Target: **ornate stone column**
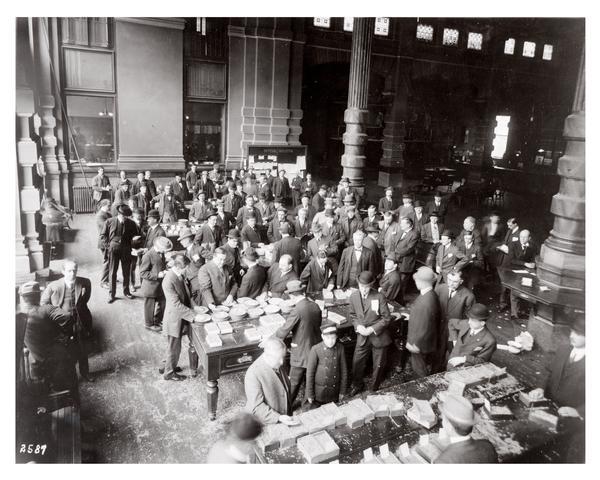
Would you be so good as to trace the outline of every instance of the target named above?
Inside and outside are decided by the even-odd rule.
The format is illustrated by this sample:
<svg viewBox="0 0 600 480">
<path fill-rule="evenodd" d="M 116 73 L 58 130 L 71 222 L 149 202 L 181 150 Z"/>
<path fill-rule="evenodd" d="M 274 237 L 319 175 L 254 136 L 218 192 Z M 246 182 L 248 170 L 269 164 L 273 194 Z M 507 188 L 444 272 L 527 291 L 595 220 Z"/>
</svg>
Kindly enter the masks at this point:
<svg viewBox="0 0 600 480">
<path fill-rule="evenodd" d="M 368 113 L 367 109 L 371 58 L 371 49 L 374 26 L 374 18 L 354 18 L 352 39 L 349 86 L 348 105 L 343 117 L 346 124 L 346 130 L 343 135 L 344 151 L 341 161 L 343 168 L 343 175 L 349 177 L 351 185 L 355 187 L 363 194 L 365 183 L 363 170 L 366 163 L 366 157 L 365 152 L 368 139 L 367 128 Z"/>
<path fill-rule="evenodd" d="M 48 19 L 44 17 L 35 17 L 33 21 L 34 51 L 34 62 L 36 78 L 37 108 L 41 121 L 40 132 L 42 151 L 42 157 L 45 173 L 45 186 L 51 196 L 61 202 L 60 169 L 56 154 L 57 141 L 54 130 L 56 123 L 54 115 L 55 99 L 52 92 L 52 85 L 50 68 L 49 37 Z"/>
<path fill-rule="evenodd" d="M 36 144 L 30 139 L 29 120 L 35 111 L 33 93 L 30 89 L 18 88 L 16 94 L 17 134 L 17 152 L 19 193 L 17 206 L 20 210 L 17 215 L 16 224 L 16 246 L 17 261 L 16 268 L 17 274 L 43 269 L 43 248 L 38 239 L 38 234 L 35 228 L 35 213 L 40 209 L 39 192 L 33 185 L 33 168 L 37 161 L 37 151 Z M 25 264 L 22 248 L 26 247 L 29 252 L 29 258 Z"/>
</svg>

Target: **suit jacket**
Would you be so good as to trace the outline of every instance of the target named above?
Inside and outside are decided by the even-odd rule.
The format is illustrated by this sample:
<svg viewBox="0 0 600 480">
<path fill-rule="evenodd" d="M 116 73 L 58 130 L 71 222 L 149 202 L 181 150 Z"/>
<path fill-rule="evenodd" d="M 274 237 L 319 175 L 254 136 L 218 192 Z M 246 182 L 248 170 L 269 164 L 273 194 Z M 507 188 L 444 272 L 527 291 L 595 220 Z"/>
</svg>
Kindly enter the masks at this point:
<svg viewBox="0 0 600 480">
<path fill-rule="evenodd" d="M 236 220 L 236 226 L 240 231 L 247 223 L 247 219 L 250 212 L 254 212 L 256 217 L 256 224 L 257 226 L 262 224 L 262 218 L 260 213 L 256 207 L 252 207 L 252 211 L 249 207 L 245 206 L 239 209 L 237 213 Z"/>
<path fill-rule="evenodd" d="M 436 200 L 432 200 L 427 203 L 424 211 L 429 215 L 434 211 L 438 213 L 440 224 L 444 221 L 445 215 L 446 217 L 448 207 L 447 202 L 442 199 L 440 203 L 440 206 L 436 206 L 435 201 Z"/>
<path fill-rule="evenodd" d="M 318 241 L 317 238 L 313 238 L 308 242 L 307 247 L 307 255 L 310 259 L 310 257 L 316 258 L 319 250 L 321 249 L 326 252 L 327 257 L 333 257 L 337 256 L 338 251 L 338 247 L 335 243 L 331 241 L 330 237 L 322 236 Z"/>
<path fill-rule="evenodd" d="M 421 353 L 426 354 L 437 351 L 438 346 L 441 312 L 438 297 L 432 289 L 423 295 L 419 294 L 412 304 L 410 310 L 409 324 L 407 338 L 407 342 L 418 347 Z"/>
<path fill-rule="evenodd" d="M 318 213 L 324 209 L 325 201 L 324 197 L 322 197 L 319 193 L 315 193 L 312 198 L 312 202 L 311 200 L 312 205 Z"/>
<path fill-rule="evenodd" d="M 191 170 L 186 173 L 185 180 L 186 186 L 188 191 L 196 193 L 197 191 L 196 185 L 199 178 L 199 175 L 197 171 L 195 172 Z"/>
<path fill-rule="evenodd" d="M 184 278 L 180 278 L 170 269 L 165 275 L 162 282 L 162 286 L 165 298 L 165 309 L 163 321 L 167 335 L 173 337 L 179 338 L 182 334 L 183 322 L 193 322 L 195 315 L 193 308 L 194 303 L 187 285 Z"/>
<path fill-rule="evenodd" d="M 282 255 L 287 254 L 291 255 L 292 259 L 293 270 L 298 274 L 300 274 L 300 261 L 302 257 L 302 248 L 300 240 L 292 236 L 288 236 L 276 242 L 273 246 L 273 262 L 278 262 Z"/>
<path fill-rule="evenodd" d="M 197 288 L 198 273 L 200 268 L 204 265 L 207 260 L 211 260 L 214 249 L 212 251 L 208 248 L 201 245 L 193 244 L 182 252 L 190 261 L 185 270 L 184 275 L 185 277 L 190 283 L 192 290 Z M 193 295 L 194 291 L 192 291 Z"/>
<path fill-rule="evenodd" d="M 357 332 L 357 345 L 363 346 L 368 344 L 374 348 L 381 348 L 389 346 L 392 342 L 391 336 L 388 331 L 388 327 L 391 321 L 391 317 L 385 296 L 375 290 L 371 290 L 368 294 L 366 301 L 363 300 L 359 290 L 352 293 L 349 299 L 349 311 L 350 315 L 354 314 L 353 321 L 355 329 L 360 325 L 373 328 L 374 333 L 366 337 Z M 377 309 L 372 309 L 375 305 Z"/>
<path fill-rule="evenodd" d="M 399 226 L 397 222 L 393 222 L 386 226 L 385 222 L 382 229 L 378 238 L 378 242 L 381 250 L 387 255 L 393 256 L 395 253 L 396 246 L 403 232 L 402 231 Z"/>
<path fill-rule="evenodd" d="M 158 237 L 166 237 L 166 234 L 163 228 L 159 225 L 153 228 L 148 228 L 146 234 L 145 238 L 144 247 L 148 249 L 152 248 L 154 240 Z"/>
<path fill-rule="evenodd" d="M 420 237 L 419 231 L 414 228 L 407 232 L 402 239 L 402 233 L 395 247 L 394 253 L 396 260 L 398 263 L 398 270 L 402 273 L 412 273 L 415 269 L 415 264 L 416 250 Z"/>
<path fill-rule="evenodd" d="M 284 340 L 291 331 L 292 333 L 290 363 L 291 366 L 306 368 L 310 351 L 312 347 L 321 341 L 321 333 L 320 329 L 322 316 L 321 310 L 316 303 L 304 298 L 299 301 L 291 311 L 287 318 L 285 323 L 276 331 L 276 336 Z"/>
<path fill-rule="evenodd" d="M 426 224 L 427 224 L 429 219 L 427 215 L 423 212 L 422 213 L 420 220 L 415 213 L 414 218 L 414 228 L 418 230 L 420 234 L 421 232 Z"/>
<path fill-rule="evenodd" d="M 395 301 L 397 297 L 400 290 L 401 283 L 400 274 L 396 269 L 388 273 L 384 273 L 380 280 L 380 291 L 386 298 L 388 302 Z"/>
<path fill-rule="evenodd" d="M 114 217 L 107 220 L 104 225 L 101 235 L 101 239 L 104 246 L 111 251 L 123 254 L 130 254 L 132 238 L 137 234 L 137 226 L 131 219 L 125 218 L 121 227 L 119 225 L 119 221 L 117 217 Z"/>
<path fill-rule="evenodd" d="M 483 255 L 482 248 L 473 242 L 468 249 L 464 244 L 460 252 L 464 254 L 465 265 L 461 268 L 468 269 L 475 268 L 484 269 L 484 259 Z"/>
<path fill-rule="evenodd" d="M 479 246 L 482 246 L 482 241 L 481 234 L 477 228 L 473 228 L 475 229 L 472 231 L 473 237 L 473 243 Z M 464 233 L 467 232 L 463 229 L 457 237 L 454 242 L 454 243 L 457 247 L 462 249 L 464 246 Z"/>
<path fill-rule="evenodd" d="M 344 289 L 348 287 L 348 283 L 350 279 L 351 263 L 355 248 L 353 245 L 344 249 L 341 257 L 337 274 L 337 283 L 338 287 Z M 374 271 L 375 261 L 373 252 L 367 248 L 362 247 L 362 252 L 356 270 L 357 277 L 363 271 Z"/>
<path fill-rule="evenodd" d="M 276 214 L 276 210 L 271 202 L 267 202 L 263 203 L 259 202 L 254 206 L 260 213 L 262 220 L 262 225 L 266 222 L 269 223 L 273 219 Z"/>
<path fill-rule="evenodd" d="M 131 191 L 124 191 L 120 188 L 116 188 L 118 189 L 115 191 L 113 203 L 111 209 L 111 214 L 116 217 L 117 213 L 117 207 L 122 204 L 127 204 L 131 196 Z"/>
<path fill-rule="evenodd" d="M 222 218 L 220 214 L 217 214 L 217 225 L 221 228 L 221 232 L 228 234 L 230 229 L 234 228 L 235 224 L 235 220 L 231 213 L 224 211 Z"/>
<path fill-rule="evenodd" d="M 511 242 L 508 246 L 509 248 L 508 259 L 511 266 L 522 266 L 526 263 L 531 263 L 535 262 L 536 250 L 531 241 L 529 242 L 527 247 L 524 250 L 519 240 L 515 242 Z"/>
<path fill-rule="evenodd" d="M 315 214 L 316 215 L 317 211 L 313 205 L 309 203 L 310 204 L 306 207 L 307 213 L 306 221 L 310 224 L 314 218 Z M 294 216 L 297 217 L 298 215 L 299 210 L 304 209 L 304 207 L 300 204 L 295 208 L 294 212 Z"/>
<path fill-rule="evenodd" d="M 489 463 L 498 463 L 498 456 L 492 443 L 485 439 L 475 440 L 471 439 L 455 443 L 450 445 L 435 459 L 433 463 L 438 464 L 450 464 L 457 463 L 466 464 Z"/>
<path fill-rule="evenodd" d="M 321 293 L 323 289 L 327 287 L 332 276 L 331 264 L 327 261 L 323 269 L 320 267 L 316 258 L 312 257 L 308 264 L 304 268 L 300 276 L 300 281 L 305 284 L 307 293 Z"/>
<path fill-rule="evenodd" d="M 510 244 L 513 242 L 519 242 L 520 229 L 519 228 L 514 232 L 507 229 L 503 240 L 502 244 L 510 248 Z M 511 265 L 511 260 L 508 253 L 505 253 L 499 250 L 498 249 L 496 259 L 497 265 L 508 269 Z"/>
<path fill-rule="evenodd" d="M 92 180 L 93 199 L 97 201 L 101 200 L 103 198 L 103 194 L 106 198 L 110 198 L 110 192 L 102 190 L 102 188 L 107 186 L 109 187 L 111 186 L 109 178 L 105 176 L 95 175 Z"/>
<path fill-rule="evenodd" d="M 280 227 L 281 223 L 277 217 L 276 217 L 271 220 L 268 226 L 267 233 L 268 243 L 274 243 L 278 241 L 282 238 L 280 231 Z M 294 233 L 295 232 L 291 231 L 290 233 L 293 237 Z"/>
<path fill-rule="evenodd" d="M 206 203 L 202 204 L 198 201 L 194 201 L 191 207 L 188 217 L 190 221 L 202 221 L 206 220 L 208 213 L 213 210 L 210 205 Z"/>
<path fill-rule="evenodd" d="M 445 284 L 440 284 L 435 289 L 439 301 L 441 313 L 441 342 L 446 342 L 449 340 L 456 341 L 458 332 L 454 325 L 458 325 L 457 320 L 462 320 L 467 318 L 467 313 L 475 302 L 475 296 L 468 288 L 462 285 L 456 290 L 451 299 L 449 299 L 449 287 Z"/>
<path fill-rule="evenodd" d="M 53 359 L 57 350 L 60 350 L 64 357 L 68 357 L 68 353 L 64 347 L 68 339 L 72 334 L 72 317 L 58 307 L 50 305 L 40 305 L 31 309 L 27 314 L 27 318 L 24 337 L 24 344 L 29 350 L 34 359 L 38 362 L 42 362 Z"/>
<path fill-rule="evenodd" d="M 306 387 L 305 398 L 311 398 L 322 404 L 339 401 L 339 395 L 346 393 L 348 377 L 348 372 L 345 354 L 343 345 L 339 341 L 331 348 L 327 348 L 323 342 L 314 345 L 310 351 L 306 369 Z"/>
<path fill-rule="evenodd" d="M 421 238 L 424 242 L 430 243 L 434 243 L 434 240 L 432 230 L 432 226 L 431 222 L 428 222 L 422 226 L 420 230 Z M 438 228 L 438 241 L 439 241 L 444 230 L 444 225 L 438 222 L 437 226 Z"/>
<path fill-rule="evenodd" d="M 243 198 L 235 193 L 232 198 L 231 194 L 227 194 L 222 197 L 224 204 L 224 211 L 230 213 L 234 216 L 237 216 L 238 211 L 243 205 Z"/>
<path fill-rule="evenodd" d="M 301 239 L 306 236 L 309 236 L 311 233 L 311 223 L 307 218 L 302 226 L 297 218 L 293 224 L 295 237 L 299 239 Z"/>
<path fill-rule="evenodd" d="M 398 201 L 392 198 L 391 202 L 384 196 L 379 200 L 378 207 L 378 211 L 383 214 L 384 213 L 388 211 L 393 211 L 397 209 L 398 207 Z"/>
<path fill-rule="evenodd" d="M 550 366 L 550 372 L 545 391 L 547 397 L 553 400 L 560 406 L 569 406 L 577 409 L 582 416 L 585 416 L 585 355 L 580 361 L 569 363 L 572 348 L 570 344 L 562 345 L 558 348 Z"/>
<path fill-rule="evenodd" d="M 267 275 L 264 267 L 258 265 L 258 264 L 248 270 L 242 277 L 241 283 L 238 292 L 238 297 L 244 297 L 255 298 L 262 293 L 266 280 Z"/>
<path fill-rule="evenodd" d="M 144 218 L 146 217 L 148 212 L 150 209 L 150 203 L 146 195 L 140 192 L 135 194 L 132 198 L 133 208 L 137 208 L 141 209 L 144 213 Z"/>
<path fill-rule="evenodd" d="M 101 236 L 106 220 L 112 217 L 112 216 L 109 212 L 105 212 L 100 209 L 96 215 L 96 223 L 98 234 L 98 248 L 102 250 L 106 247 L 105 246 Z"/>
<path fill-rule="evenodd" d="M 308 193 L 311 197 L 311 198 L 317 193 L 318 189 L 317 185 L 311 180 L 311 181 L 310 185 L 306 180 L 304 180 L 301 188 L 303 193 Z"/>
<path fill-rule="evenodd" d="M 340 226 L 343 233 L 344 239 L 344 246 L 348 247 L 349 246 L 353 245 L 353 234 L 362 227 L 362 223 L 355 215 L 349 222 L 349 218 L 346 216 L 339 219 L 338 223 Z"/>
<path fill-rule="evenodd" d="M 166 223 L 173 222 L 177 220 L 177 211 L 178 207 L 181 207 L 181 202 L 180 198 L 171 191 L 170 198 L 163 192 L 156 196 L 152 199 L 151 203 L 156 203 L 156 207 L 160 215 L 161 221 Z"/>
<path fill-rule="evenodd" d="M 461 328 L 458 335 L 457 341 L 451 353 L 449 358 L 466 356 L 466 362 L 461 366 L 469 366 L 489 362 L 496 348 L 496 339 L 486 326 L 474 336 L 470 336 L 470 328 L 467 320 L 461 321 Z"/>
<path fill-rule="evenodd" d="M 153 248 L 152 248 L 143 255 L 139 271 L 142 280 L 141 291 L 141 296 L 148 298 L 158 298 L 163 296 L 162 287 L 161 289 L 162 279 L 157 276 L 162 271 L 166 271 L 166 262 L 164 256 L 163 256 Z"/>
<path fill-rule="evenodd" d="M 468 262 L 463 252 L 461 252 L 457 246 L 450 244 L 445 248 L 441 243 L 437 250 L 435 266 L 441 268 L 441 274 L 445 282 L 446 280 L 446 276 L 452 269 L 461 270 Z"/>
<path fill-rule="evenodd" d="M 181 200 L 179 201 L 185 201 L 190 197 L 184 178 L 179 183 L 174 180 L 169 183 L 171 186 L 171 192 Z"/>
<path fill-rule="evenodd" d="M 262 241 L 257 225 L 253 228 L 246 224 L 241 230 L 241 242 L 249 242 L 251 247 L 258 248 L 258 244 L 263 242 Z"/>
<path fill-rule="evenodd" d="M 152 179 L 145 179 L 145 181 L 147 185 L 147 194 L 149 201 L 157 195 L 157 191 L 155 183 Z"/>
<path fill-rule="evenodd" d="M 396 217 L 399 221 L 403 218 L 410 218 L 413 222 L 414 224 L 415 216 L 414 208 L 412 205 L 408 206 L 401 205 L 395 210 Z"/>
<path fill-rule="evenodd" d="M 267 280 L 263 287 L 263 292 L 271 291 L 273 297 L 281 298 L 287 288 L 287 282 L 299 279 L 293 268 L 283 276 L 281 272 L 278 263 L 273 263 L 267 273 Z"/>
<path fill-rule="evenodd" d="M 373 268 L 372 272 L 377 279 L 382 275 L 384 267 L 384 261 L 383 256 L 375 240 L 369 236 L 366 236 L 363 240 L 363 246 L 367 248 L 372 252 L 373 256 Z"/>
<path fill-rule="evenodd" d="M 236 296 L 238 286 L 233 275 L 225 264 L 222 270 L 217 267 L 214 262 L 210 261 L 201 267 L 198 274 L 199 286 L 203 305 L 208 306 L 209 304 L 220 305 L 229 295 Z"/>
<path fill-rule="evenodd" d="M 278 177 L 274 179 L 271 188 L 273 196 L 276 197 L 280 197 L 283 199 L 287 199 L 290 197 L 291 193 L 290 187 L 288 179 L 285 177 L 282 179 Z"/>
<path fill-rule="evenodd" d="M 194 243 L 202 247 L 202 256 L 207 260 L 211 259 L 215 249 L 220 246 L 222 238 L 222 232 L 219 226 L 215 224 L 214 231 L 205 223 L 200 230 L 199 230 L 194 239 Z"/>
<path fill-rule="evenodd" d="M 195 187 L 197 192 L 200 193 L 201 191 L 205 193 L 205 199 L 213 198 L 217 198 L 216 188 L 213 182 L 210 178 L 206 178 L 208 179 L 204 183 L 201 177 L 196 181 Z"/>
<path fill-rule="evenodd" d="M 230 247 L 226 242 L 221 248 L 226 252 L 225 264 L 234 275 L 237 276 L 237 272 L 239 272 L 241 265 L 240 252 L 239 248 L 234 248 Z"/>
<path fill-rule="evenodd" d="M 74 309 L 84 329 L 90 331 L 92 324 L 92 316 L 87 304 L 90 298 L 92 289 L 90 279 L 77 276 L 74 283 L 75 293 L 75 302 Z M 64 279 L 62 278 L 49 283 L 42 293 L 40 304 L 45 305 L 52 305 L 70 313 L 67 309 L 71 301 L 65 302 L 66 285 Z"/>
<path fill-rule="evenodd" d="M 245 376 L 244 381 L 245 392 L 247 401 L 245 409 L 250 413 L 255 414 L 264 424 L 274 424 L 278 422 L 280 415 L 292 415 L 291 400 L 289 395 L 291 388 L 286 368 L 280 367 L 281 377 L 276 374 L 275 370 L 266 363 L 263 356 L 261 354 L 248 369 Z M 280 379 L 280 378 L 285 382 L 285 386 Z"/>
<path fill-rule="evenodd" d="M 272 193 L 271 190 L 269 183 L 265 183 L 263 184 L 259 184 L 258 187 L 258 195 L 260 196 L 261 193 L 265 195 L 267 201 L 269 201 L 273 199 Z"/>
<path fill-rule="evenodd" d="M 143 179 L 141 183 L 140 181 L 136 179 L 132 184 L 130 190 L 132 196 L 134 196 L 140 193 L 141 186 L 146 183 Z"/>
<path fill-rule="evenodd" d="M 362 228 L 365 232 L 370 227 L 379 227 L 379 223 L 382 219 L 376 214 L 372 220 L 370 217 L 366 216 L 362 221 Z"/>
</svg>

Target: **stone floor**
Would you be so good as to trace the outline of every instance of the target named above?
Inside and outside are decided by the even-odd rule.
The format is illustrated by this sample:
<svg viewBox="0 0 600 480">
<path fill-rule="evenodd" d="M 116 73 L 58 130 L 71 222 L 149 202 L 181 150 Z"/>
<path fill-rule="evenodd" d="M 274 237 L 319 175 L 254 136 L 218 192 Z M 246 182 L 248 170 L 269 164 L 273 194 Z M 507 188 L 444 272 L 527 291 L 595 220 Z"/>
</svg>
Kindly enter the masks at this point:
<svg viewBox="0 0 600 480">
<path fill-rule="evenodd" d="M 229 375 L 221 379 L 217 421 L 208 422 L 203 378 L 188 379 L 183 382 L 167 382 L 157 373 L 165 348 L 165 339 L 161 335 L 144 330 L 142 312 L 143 299 L 128 300 L 122 297 L 122 291 L 117 289 L 118 301 L 111 305 L 107 305 L 108 291 L 98 287 L 93 289 L 90 306 L 94 316 L 95 341 L 90 359 L 90 368 L 97 381 L 93 383 L 81 383 L 83 462 L 132 463 L 202 463 L 212 443 L 223 434 L 225 423 L 236 415 L 244 403 L 243 374 Z M 96 233 L 93 215 L 77 215 L 74 226 L 77 230 L 76 242 L 65 245 L 65 254 L 77 257 L 81 261 L 80 274 L 91 278 L 93 287 L 99 285 L 99 270 L 100 254 L 96 247 Z M 534 386 L 543 385 L 547 374 L 545 367 L 549 357 L 534 347 L 534 351 L 515 355 L 502 351 L 495 352 L 493 360 L 525 383 Z M 491 307 L 493 315 L 489 325 L 500 343 L 505 343 L 524 329 L 524 325 L 513 324 L 507 312 L 499 312 L 497 305 L 498 285 L 491 285 L 482 290 L 479 300 Z M 507 198 L 506 210 L 512 205 L 528 205 L 528 210 L 516 209 L 521 217 L 533 211 L 531 204 L 518 199 Z M 449 222 L 458 228 L 465 214 L 454 210 L 449 217 Z M 384 383 L 405 381 L 410 378 L 410 371 L 402 374 L 395 373 Z M 186 374 L 188 364 L 185 347 L 180 362 Z M 54 262 L 50 267 L 58 270 L 61 262 Z M 476 214 L 480 218 L 486 209 L 482 207 Z M 538 206 L 546 212 L 548 206 Z"/>
</svg>

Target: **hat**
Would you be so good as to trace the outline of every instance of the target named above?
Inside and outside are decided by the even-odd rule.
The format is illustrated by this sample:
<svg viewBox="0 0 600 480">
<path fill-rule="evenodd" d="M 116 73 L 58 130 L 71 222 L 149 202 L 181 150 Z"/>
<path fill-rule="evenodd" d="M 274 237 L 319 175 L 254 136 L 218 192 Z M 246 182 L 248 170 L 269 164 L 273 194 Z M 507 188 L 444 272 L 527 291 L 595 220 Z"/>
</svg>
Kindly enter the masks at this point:
<svg viewBox="0 0 600 480">
<path fill-rule="evenodd" d="M 417 200 L 414 204 L 414 208 L 421 207 L 425 206 L 421 202 Z"/>
<path fill-rule="evenodd" d="M 378 227 L 374 225 L 370 225 L 366 228 L 366 232 L 369 233 L 379 233 L 380 231 Z"/>
<path fill-rule="evenodd" d="M 281 203 L 283 202 L 283 198 L 280 196 L 275 196 L 274 198 L 274 202 Z"/>
<path fill-rule="evenodd" d="M 442 197 L 442 193 L 440 191 L 436 191 L 434 194 L 434 197 L 440 197 L 440 198 Z"/>
<path fill-rule="evenodd" d="M 350 183 L 349 178 L 347 177 L 342 177 L 340 181 L 341 182 L 345 182 Z"/>
<path fill-rule="evenodd" d="M 117 208 L 117 212 L 122 214 L 125 216 L 130 216 L 132 215 L 132 211 L 130 207 L 128 205 L 124 204 L 120 204 Z"/>
<path fill-rule="evenodd" d="M 310 195 L 306 192 L 302 194 L 301 198 L 309 198 L 310 200 Z"/>
<path fill-rule="evenodd" d="M 327 186 L 325 185 L 321 185 L 320 188 L 320 190 L 327 190 Z"/>
<path fill-rule="evenodd" d="M 489 316 L 489 312 L 488 308 L 484 305 L 480 303 L 474 303 L 467 313 L 467 318 L 482 321 L 486 321 Z"/>
<path fill-rule="evenodd" d="M 328 208 L 324 210 L 324 215 L 327 217 L 332 217 L 334 216 L 334 212 L 333 209 L 329 208 Z"/>
<path fill-rule="evenodd" d="M 430 211 L 429 217 L 434 217 L 439 218 L 439 213 L 436 211 L 432 211 L 431 213 Z"/>
<path fill-rule="evenodd" d="M 287 214 L 287 209 L 285 207 L 281 206 L 277 208 L 277 212 L 281 211 Z"/>
<path fill-rule="evenodd" d="M 180 234 L 177 240 L 180 241 L 186 238 L 193 237 L 195 236 L 193 232 L 189 228 L 185 228 L 180 231 Z"/>
<path fill-rule="evenodd" d="M 413 274 L 413 278 L 416 282 L 417 280 L 433 284 L 437 279 L 436 275 L 431 268 L 423 266 L 418 268 L 416 272 Z"/>
<path fill-rule="evenodd" d="M 408 193 L 404 193 L 402 196 L 403 200 L 405 198 L 412 199 L 412 195 Z"/>
<path fill-rule="evenodd" d="M 330 321 L 326 321 L 321 325 L 320 329 L 322 334 L 328 334 L 337 333 L 337 326 L 334 322 Z"/>
<path fill-rule="evenodd" d="M 144 246 L 143 243 L 143 239 L 141 235 L 137 235 L 132 238 L 131 245 L 133 249 L 141 248 Z"/>
<path fill-rule="evenodd" d="M 213 216 L 219 215 L 216 209 L 209 209 L 206 214 L 206 217 L 207 219 Z"/>
<path fill-rule="evenodd" d="M 585 335 L 585 318 L 583 314 L 578 314 L 573 323 L 571 329 L 575 332 L 581 335 Z"/>
<path fill-rule="evenodd" d="M 375 204 L 370 204 L 368 207 L 368 209 L 374 208 L 372 209 L 377 209 L 377 206 Z"/>
<path fill-rule="evenodd" d="M 445 397 L 444 401 L 439 406 L 441 413 L 446 416 L 451 423 L 466 427 L 470 427 L 474 425 L 475 421 L 473 406 L 471 402 L 464 397 L 449 393 Z"/>
<path fill-rule="evenodd" d="M 354 202 L 354 198 L 353 195 L 349 194 L 346 194 L 344 197 L 343 202 Z"/>
<path fill-rule="evenodd" d="M 395 262 L 393 263 L 397 263 L 397 260 L 395 256 L 393 255 L 385 255 L 384 260 L 389 260 Z"/>
<path fill-rule="evenodd" d="M 129 185 L 132 183 L 127 179 L 120 181 L 119 186 L 125 185 Z"/>
<path fill-rule="evenodd" d="M 445 229 L 442 234 L 441 236 L 446 236 L 452 239 L 453 239 L 457 236 L 455 234 L 452 230 L 448 229 Z"/>
<path fill-rule="evenodd" d="M 358 283 L 362 284 L 363 285 L 371 285 L 373 284 L 375 280 L 373 275 L 372 272 L 368 271 L 364 271 L 359 274 L 358 279 Z"/>
<path fill-rule="evenodd" d="M 153 209 L 148 212 L 147 217 L 149 218 L 151 217 L 157 219 L 157 220 L 160 219 L 160 215 L 158 211 L 159 210 Z"/>
<path fill-rule="evenodd" d="M 240 231 L 234 228 L 232 229 L 230 229 L 227 236 L 229 238 L 238 238 L 239 240 L 240 236 L 241 238 Z"/>
<path fill-rule="evenodd" d="M 161 236 L 156 238 L 155 239 L 153 243 L 154 248 L 158 251 L 164 252 L 168 252 L 172 250 L 173 249 L 173 245 L 171 241 L 166 237 Z"/>
<path fill-rule="evenodd" d="M 19 295 L 24 296 L 29 295 L 40 294 L 40 286 L 38 282 L 34 281 L 30 281 L 21 285 L 19 289 Z"/>
<path fill-rule="evenodd" d="M 280 225 L 280 233 L 283 234 L 289 234 L 290 232 L 290 227 L 289 223 L 285 222 Z"/>
<path fill-rule="evenodd" d="M 385 191 L 392 191 L 393 193 L 393 187 L 391 186 L 389 186 L 385 188 Z"/>
<path fill-rule="evenodd" d="M 305 288 L 300 280 L 293 280 L 286 283 L 286 289 L 285 293 L 303 292 Z"/>
<path fill-rule="evenodd" d="M 230 425 L 230 432 L 237 438 L 242 441 L 252 440 L 259 436 L 262 432 L 262 424 L 258 418 L 252 414 L 243 412 L 234 418 Z"/>
<path fill-rule="evenodd" d="M 251 261 L 257 261 L 259 257 L 259 256 L 253 247 L 249 247 L 245 249 L 243 253 L 243 257 Z"/>
</svg>

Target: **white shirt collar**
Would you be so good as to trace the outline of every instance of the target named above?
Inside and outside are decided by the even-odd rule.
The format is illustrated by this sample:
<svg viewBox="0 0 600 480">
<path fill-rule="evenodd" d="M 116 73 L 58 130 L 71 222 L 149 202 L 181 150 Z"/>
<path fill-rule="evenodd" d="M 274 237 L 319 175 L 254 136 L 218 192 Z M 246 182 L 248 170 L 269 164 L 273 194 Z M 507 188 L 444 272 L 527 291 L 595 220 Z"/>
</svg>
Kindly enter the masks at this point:
<svg viewBox="0 0 600 480">
<path fill-rule="evenodd" d="M 427 287 L 425 288 L 421 290 L 420 289 L 420 294 L 423 295 L 427 293 L 432 290 L 433 290 L 433 287 Z"/>
<path fill-rule="evenodd" d="M 470 434 L 465 436 L 455 435 L 450 437 L 450 443 L 453 444 L 466 441 L 471 439 L 471 435 Z"/>
<path fill-rule="evenodd" d="M 469 334 L 477 335 L 479 333 L 486 327 L 484 326 L 476 330 L 474 330 L 470 329 Z"/>
<path fill-rule="evenodd" d="M 67 279 L 64 279 L 64 282 L 67 288 L 72 288 L 75 282 L 76 281 L 74 281 L 70 283 L 65 280 Z"/>
</svg>

